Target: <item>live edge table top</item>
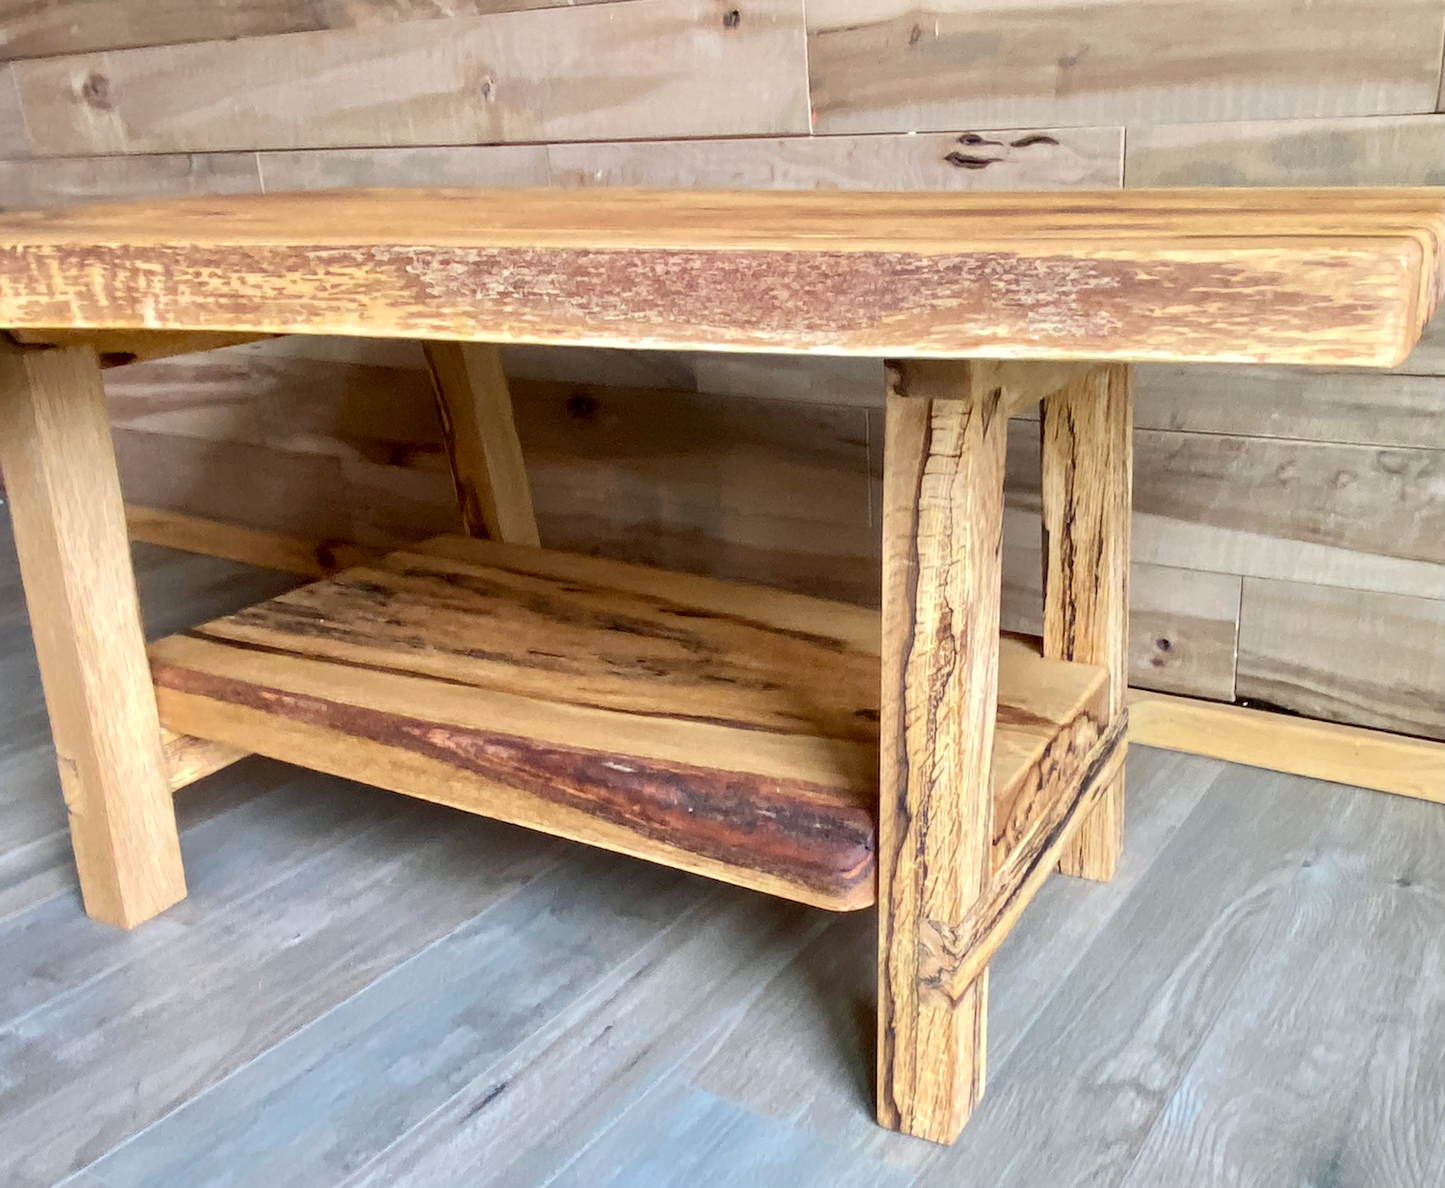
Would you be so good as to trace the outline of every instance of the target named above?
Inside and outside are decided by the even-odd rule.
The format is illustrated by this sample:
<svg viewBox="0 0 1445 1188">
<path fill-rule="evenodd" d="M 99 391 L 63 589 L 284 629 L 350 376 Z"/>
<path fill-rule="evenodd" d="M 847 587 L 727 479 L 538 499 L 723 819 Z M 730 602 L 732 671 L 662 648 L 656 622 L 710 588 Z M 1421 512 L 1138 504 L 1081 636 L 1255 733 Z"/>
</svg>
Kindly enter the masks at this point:
<svg viewBox="0 0 1445 1188">
<path fill-rule="evenodd" d="M 0 215 L 0 329 L 137 329 L 389 336 L 625 347 L 936 357 L 972 355 L 1045 359 L 1136 359 L 1390 366 L 1404 359 L 1441 297 L 1445 208 L 1440 189 L 1220 189 L 1008 194 L 909 194 L 501 190 L 382 190 L 206 198 Z"/>
</svg>

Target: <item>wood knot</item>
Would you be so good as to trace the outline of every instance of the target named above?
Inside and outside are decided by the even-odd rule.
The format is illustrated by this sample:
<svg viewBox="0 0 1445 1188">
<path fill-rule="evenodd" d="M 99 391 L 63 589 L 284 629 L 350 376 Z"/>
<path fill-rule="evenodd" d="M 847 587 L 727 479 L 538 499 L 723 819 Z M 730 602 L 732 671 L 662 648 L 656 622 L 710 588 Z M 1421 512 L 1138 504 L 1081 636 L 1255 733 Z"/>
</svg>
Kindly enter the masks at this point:
<svg viewBox="0 0 1445 1188">
<path fill-rule="evenodd" d="M 587 392 L 576 391 L 569 395 L 565 403 L 565 408 L 568 414 L 577 419 L 589 419 L 596 413 L 598 406 L 597 400 Z"/>
<path fill-rule="evenodd" d="M 80 88 L 80 96 L 90 106 L 99 110 L 108 111 L 113 110 L 114 105 L 111 95 L 109 79 L 103 74 L 93 71 L 86 78 Z"/>
<path fill-rule="evenodd" d="M 732 8 L 726 11 L 723 16 L 722 21 L 724 28 L 729 29 L 735 29 L 740 25 L 741 17 L 740 9 Z"/>
</svg>

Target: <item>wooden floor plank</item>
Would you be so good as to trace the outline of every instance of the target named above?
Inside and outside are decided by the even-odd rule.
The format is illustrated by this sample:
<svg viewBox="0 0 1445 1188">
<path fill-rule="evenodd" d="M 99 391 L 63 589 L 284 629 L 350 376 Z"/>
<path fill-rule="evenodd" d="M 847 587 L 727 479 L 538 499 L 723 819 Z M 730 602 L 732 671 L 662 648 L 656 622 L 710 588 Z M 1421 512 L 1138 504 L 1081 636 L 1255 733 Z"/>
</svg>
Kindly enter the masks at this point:
<svg viewBox="0 0 1445 1188">
<path fill-rule="evenodd" d="M 699 880 L 638 864 L 622 864 L 594 851 L 577 850 L 571 859 L 410 958 L 91 1167 L 112 1188 L 184 1188 L 232 1179 L 287 1188 L 334 1183 L 359 1163 L 382 1152 L 563 1009 L 712 892 Z M 197 1134 L 208 1135 L 203 1152 L 193 1142 Z"/>
<path fill-rule="evenodd" d="M 1260 944 L 1216 1019 L 1191 1068 L 1157 1121 L 1123 1184 L 1127 1188 L 1173 1183 L 1205 1188 L 1243 1183 L 1346 1184 L 1366 1188 L 1424 1188 L 1445 1095 L 1445 844 L 1445 814 L 1399 798 L 1360 795 L 1346 798 L 1278 896 Z"/>
<path fill-rule="evenodd" d="M 764 988 L 754 1008 L 716 1044 L 693 1057 L 685 1068 L 687 1083 L 749 1110 L 809 1131 L 825 1141 L 892 1165 L 918 1168 L 931 1157 L 931 1148 L 890 1132 L 857 1125 L 872 1105 L 871 1069 L 875 1042 L 872 1021 L 876 948 L 871 915 L 861 914 L 837 920 Z M 1127 819 L 1125 853 L 1112 884 L 1094 886 L 1067 879 L 1050 879 L 993 958 L 991 980 L 997 991 L 988 1023 L 993 1063 L 1002 1069 L 1032 1022 L 1151 867 L 1163 849 L 1225 765 L 1141 747 L 1130 751 L 1129 777 L 1141 791 Z"/>
<path fill-rule="evenodd" d="M 713 1035 L 746 1022 L 770 976 L 821 930 L 827 916 L 815 910 L 718 886 L 710 899 L 642 959 L 623 964 L 584 1011 L 567 1012 L 485 1077 L 473 1082 L 422 1124 L 337 1188 L 508 1188 L 512 1185 L 549 1183 L 597 1134 L 605 1131 Z"/>
<path fill-rule="evenodd" d="M 917 1188 L 996 1188 L 1117 1184 L 1128 1169 L 1263 935 L 1270 910 L 1343 793 L 1324 794 L 1283 777 L 1246 777 L 1228 769 L 1174 836 L 1129 898 L 1036 1018 L 1010 1058 L 995 1073 L 990 1091 L 954 1148 L 939 1152 L 918 1177 Z"/>
<path fill-rule="evenodd" d="M 267 1049 L 552 865 L 557 851 L 518 831 L 417 805 L 394 827 L 362 834 L 240 906 L 212 912 L 201 927 L 26 1018 L 23 1025 L 0 1034 L 0 1064 L 17 1071 L 0 1089 L 0 1149 L 8 1153 L 10 1186 L 40 1188 L 93 1160 Z"/>
</svg>

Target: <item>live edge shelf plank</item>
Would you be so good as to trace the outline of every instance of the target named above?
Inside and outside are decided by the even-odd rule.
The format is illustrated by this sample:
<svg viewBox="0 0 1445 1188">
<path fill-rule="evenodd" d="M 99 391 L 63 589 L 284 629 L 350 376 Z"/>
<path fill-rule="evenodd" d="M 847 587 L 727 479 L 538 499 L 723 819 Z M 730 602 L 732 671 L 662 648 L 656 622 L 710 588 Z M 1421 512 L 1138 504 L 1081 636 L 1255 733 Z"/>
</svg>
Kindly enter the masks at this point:
<svg viewBox="0 0 1445 1188">
<path fill-rule="evenodd" d="M 878 776 L 879 622 L 875 612 L 783 592 L 496 542 L 444 536 L 156 643 L 150 650 L 162 720 L 169 729 L 241 748 L 832 909 L 858 909 L 875 901 Z M 995 911 L 1020 907 L 1079 810 L 1088 768 L 1108 758 L 1108 680 L 1100 667 L 1043 659 L 1033 643 L 1005 636 L 1000 645 L 999 707 L 993 754 Z"/>
</svg>

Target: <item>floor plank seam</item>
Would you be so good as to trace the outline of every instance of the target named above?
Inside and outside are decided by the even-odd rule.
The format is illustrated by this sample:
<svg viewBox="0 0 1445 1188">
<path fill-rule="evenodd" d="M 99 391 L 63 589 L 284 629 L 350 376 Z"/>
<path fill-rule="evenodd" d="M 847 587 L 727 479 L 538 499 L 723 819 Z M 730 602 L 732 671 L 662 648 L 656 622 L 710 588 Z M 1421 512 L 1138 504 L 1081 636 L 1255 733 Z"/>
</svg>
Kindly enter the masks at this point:
<svg viewBox="0 0 1445 1188">
<path fill-rule="evenodd" d="M 521 881 L 479 912 L 437 937 L 399 962 L 382 971 L 363 985 L 296 1028 L 192 1094 L 173 1108 L 160 1115 L 71 1174 L 86 1172 L 106 1158 L 137 1140 L 177 1112 L 200 1100 L 240 1074 L 290 1038 L 317 1026 L 339 1009 L 382 981 L 396 976 L 411 963 L 481 917 L 513 899 L 519 892 L 553 871 L 570 856 L 564 855 Z M 358 844 L 367 835 L 386 827 L 390 822 L 383 820 L 339 845 L 308 860 L 287 874 L 287 878 L 306 869 L 315 862 Z"/>
</svg>

